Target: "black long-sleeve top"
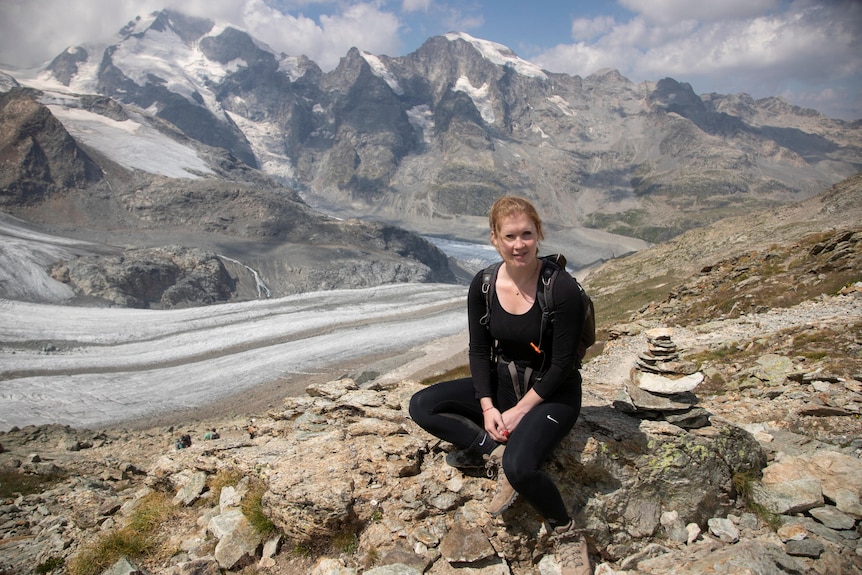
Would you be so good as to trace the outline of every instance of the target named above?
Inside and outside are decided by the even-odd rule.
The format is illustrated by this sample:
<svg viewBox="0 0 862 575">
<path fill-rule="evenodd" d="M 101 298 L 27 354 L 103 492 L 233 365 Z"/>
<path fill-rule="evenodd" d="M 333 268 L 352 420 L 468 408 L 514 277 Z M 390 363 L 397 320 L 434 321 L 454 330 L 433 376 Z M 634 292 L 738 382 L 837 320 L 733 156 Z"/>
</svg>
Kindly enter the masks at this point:
<svg viewBox="0 0 862 575">
<path fill-rule="evenodd" d="M 493 397 L 493 375 L 496 371 L 493 355 L 495 341 L 500 355 L 519 364 L 531 366 L 539 375 L 534 385 L 535 392 L 545 400 L 557 392 L 570 391 L 562 388 L 570 381 L 569 375 L 577 365 L 577 345 L 580 339 L 585 312 L 577 284 L 566 272 L 559 272 L 552 285 L 555 317 L 552 329 L 545 332 L 541 345 L 543 353 L 539 354 L 531 347 L 530 342 L 538 345 L 541 333 L 541 310 L 538 298 L 529 311 L 522 315 L 510 314 L 502 308 L 492 287 L 490 323 L 487 327 L 480 322 L 486 311 L 485 296 L 482 292 L 482 271 L 473 278 L 468 292 L 469 364 L 477 398 Z M 541 273 L 536 290 L 544 290 Z"/>
</svg>

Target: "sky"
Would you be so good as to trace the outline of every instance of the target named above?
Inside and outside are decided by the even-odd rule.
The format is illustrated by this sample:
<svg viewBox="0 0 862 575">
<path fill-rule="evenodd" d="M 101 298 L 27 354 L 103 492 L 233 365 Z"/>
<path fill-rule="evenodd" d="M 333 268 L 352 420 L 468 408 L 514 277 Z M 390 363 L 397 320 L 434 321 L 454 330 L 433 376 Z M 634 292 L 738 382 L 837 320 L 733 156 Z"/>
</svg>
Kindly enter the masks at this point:
<svg viewBox="0 0 862 575">
<path fill-rule="evenodd" d="M 135 16 L 170 7 L 240 27 L 277 51 L 292 55 L 306 54 L 326 71 L 333 69 L 352 46 L 378 55 L 403 56 L 417 49 L 429 37 L 456 31 L 508 46 L 520 56 L 550 71 L 585 76 L 605 68 L 614 68 L 634 82 L 655 81 L 668 77 L 691 84 L 696 93 L 748 94 L 756 98 L 780 96 L 794 104 L 820 111 L 829 116 L 847 120 L 862 119 L 862 0 L 713 0 L 698 2 L 691 0 L 582 0 L 563 2 L 556 0 L 364 0 L 0 0 L 0 64 L 23 67 L 45 63 L 69 46 L 90 42 L 106 41 Z"/>
</svg>

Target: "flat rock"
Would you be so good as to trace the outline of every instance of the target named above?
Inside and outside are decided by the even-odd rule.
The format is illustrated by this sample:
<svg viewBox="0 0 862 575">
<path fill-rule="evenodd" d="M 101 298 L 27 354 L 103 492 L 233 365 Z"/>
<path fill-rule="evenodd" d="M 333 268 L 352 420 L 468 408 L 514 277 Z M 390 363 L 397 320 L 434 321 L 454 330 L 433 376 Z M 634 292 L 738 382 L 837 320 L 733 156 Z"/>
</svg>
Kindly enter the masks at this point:
<svg viewBox="0 0 862 575">
<path fill-rule="evenodd" d="M 633 375 L 634 382 L 641 390 L 664 395 L 670 395 L 692 391 L 704 380 L 704 375 L 700 372 L 676 378 L 663 376 L 658 374 L 648 373 L 636 370 Z"/>
</svg>

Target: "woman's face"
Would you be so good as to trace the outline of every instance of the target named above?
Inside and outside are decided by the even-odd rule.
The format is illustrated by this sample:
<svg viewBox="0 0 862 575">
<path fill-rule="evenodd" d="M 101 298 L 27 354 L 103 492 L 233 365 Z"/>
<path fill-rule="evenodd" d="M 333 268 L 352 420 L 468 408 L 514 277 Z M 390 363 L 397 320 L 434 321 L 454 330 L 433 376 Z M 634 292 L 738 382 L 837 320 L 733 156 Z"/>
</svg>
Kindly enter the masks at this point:
<svg viewBox="0 0 862 575">
<path fill-rule="evenodd" d="M 530 267 L 534 265 L 538 254 L 538 234 L 536 226 L 530 217 L 520 211 L 501 219 L 497 232 L 491 231 L 491 241 L 507 265 Z"/>
</svg>

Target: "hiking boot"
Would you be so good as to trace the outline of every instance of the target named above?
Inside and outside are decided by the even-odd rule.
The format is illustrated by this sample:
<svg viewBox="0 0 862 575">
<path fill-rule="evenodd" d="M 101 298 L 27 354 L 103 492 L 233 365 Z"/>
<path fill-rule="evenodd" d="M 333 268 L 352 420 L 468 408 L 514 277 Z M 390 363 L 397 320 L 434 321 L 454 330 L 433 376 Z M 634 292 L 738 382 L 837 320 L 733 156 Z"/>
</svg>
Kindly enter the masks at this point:
<svg viewBox="0 0 862 575">
<path fill-rule="evenodd" d="M 485 468 L 486 464 L 485 460 L 482 454 L 472 450 L 465 449 L 450 452 L 446 454 L 445 461 L 449 466 L 460 469 L 480 469 Z"/>
<path fill-rule="evenodd" d="M 592 575 L 587 543 L 585 537 L 576 527 L 573 519 L 568 523 L 551 529 L 551 534 L 550 538 L 554 546 L 554 554 L 560 570 L 560 575 Z"/>
<path fill-rule="evenodd" d="M 495 494 L 491 501 L 487 507 L 488 512 L 493 516 L 497 516 L 510 507 L 517 497 L 517 493 L 507 479 L 502 466 L 502 456 L 506 445 L 499 445 L 487 458 L 485 465 L 486 469 L 486 475 L 490 478 L 497 477 L 497 486 Z"/>
</svg>

